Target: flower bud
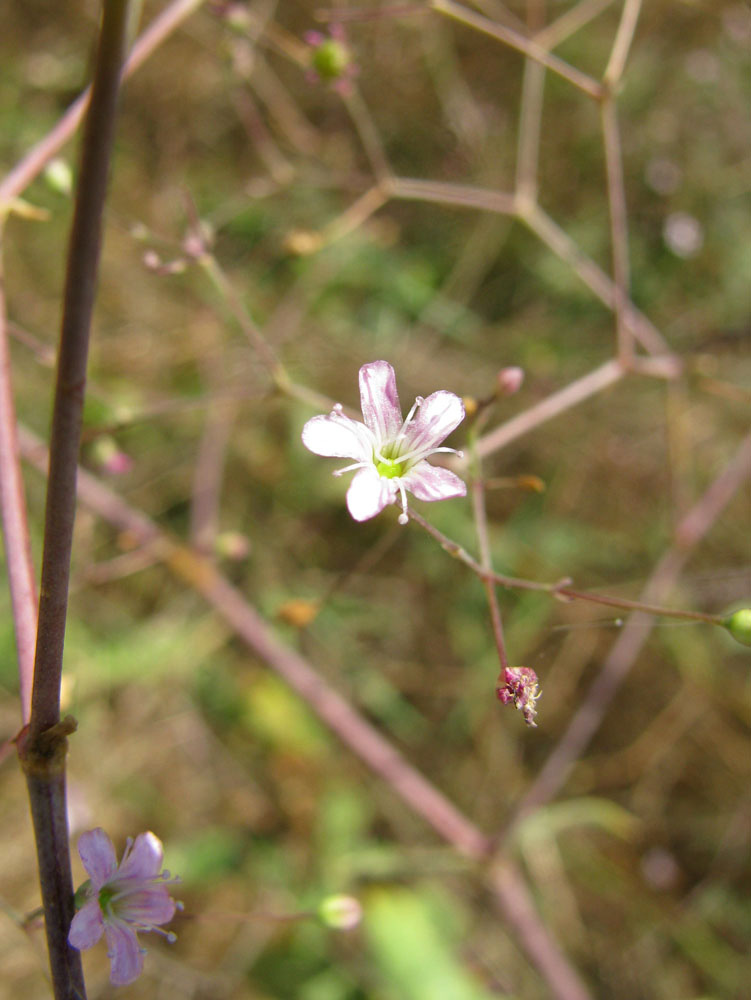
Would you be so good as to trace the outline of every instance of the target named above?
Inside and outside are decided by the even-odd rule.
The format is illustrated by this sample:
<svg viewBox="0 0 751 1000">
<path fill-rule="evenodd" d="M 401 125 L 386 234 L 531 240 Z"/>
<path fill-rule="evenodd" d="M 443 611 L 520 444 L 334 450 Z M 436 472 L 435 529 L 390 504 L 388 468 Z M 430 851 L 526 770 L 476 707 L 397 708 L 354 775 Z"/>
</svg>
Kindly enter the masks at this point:
<svg viewBox="0 0 751 1000">
<path fill-rule="evenodd" d="M 44 172 L 44 177 L 50 187 L 56 192 L 69 197 L 72 192 L 73 184 L 73 173 L 71 168 L 67 161 L 61 158 L 53 158 L 48 164 Z"/>
<path fill-rule="evenodd" d="M 356 898 L 346 895 L 333 895 L 324 899 L 319 906 L 318 915 L 322 922 L 331 929 L 348 931 L 357 927 L 362 918 L 362 906 Z"/>
<path fill-rule="evenodd" d="M 234 531 L 227 531 L 219 533 L 215 540 L 215 551 L 218 556 L 234 561 L 240 561 L 244 559 L 249 555 L 250 549 L 250 542 L 248 538 L 240 532 Z"/>
<path fill-rule="evenodd" d="M 733 637 L 740 643 L 747 646 L 751 646 L 751 608 L 744 608 L 737 611 L 724 619 L 722 624 Z"/>
<path fill-rule="evenodd" d="M 496 377 L 497 385 L 497 389 L 500 396 L 509 396 L 514 394 L 521 388 L 524 378 L 524 373 L 523 369 L 517 366 L 510 366 L 504 368 L 499 371 Z"/>
</svg>

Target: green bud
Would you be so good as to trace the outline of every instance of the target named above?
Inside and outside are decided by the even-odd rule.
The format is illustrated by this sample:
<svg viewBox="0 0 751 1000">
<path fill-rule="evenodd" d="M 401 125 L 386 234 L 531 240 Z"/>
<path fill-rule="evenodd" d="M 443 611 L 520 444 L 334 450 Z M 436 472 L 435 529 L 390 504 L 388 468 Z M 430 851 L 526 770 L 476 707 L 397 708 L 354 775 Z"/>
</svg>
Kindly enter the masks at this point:
<svg viewBox="0 0 751 1000">
<path fill-rule="evenodd" d="M 55 158 L 49 162 L 44 172 L 44 177 L 51 188 L 58 193 L 66 196 L 70 196 L 73 186 L 73 174 L 71 168 L 67 162 L 60 158 Z"/>
<path fill-rule="evenodd" d="M 358 925 L 362 917 L 362 907 L 358 900 L 351 896 L 343 895 L 333 895 L 324 899 L 320 904 L 318 910 L 318 916 L 327 927 L 337 930 L 352 930 Z"/>
<path fill-rule="evenodd" d="M 322 80 L 327 81 L 337 80 L 344 74 L 351 61 L 350 53 L 346 46 L 336 39 L 326 39 L 315 48 L 312 58 L 312 65 Z"/>
<path fill-rule="evenodd" d="M 747 646 L 751 646 L 751 608 L 745 608 L 737 611 L 727 617 L 723 620 L 722 624 L 737 641 L 742 644 Z"/>
</svg>

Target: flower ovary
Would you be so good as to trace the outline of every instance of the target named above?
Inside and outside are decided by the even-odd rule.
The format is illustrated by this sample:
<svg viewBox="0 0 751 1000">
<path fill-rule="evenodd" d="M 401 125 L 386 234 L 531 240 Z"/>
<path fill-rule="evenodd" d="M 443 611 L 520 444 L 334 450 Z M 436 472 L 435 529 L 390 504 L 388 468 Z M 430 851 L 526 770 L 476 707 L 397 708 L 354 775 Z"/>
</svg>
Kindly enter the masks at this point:
<svg viewBox="0 0 751 1000">
<path fill-rule="evenodd" d="M 390 461 L 378 461 L 376 467 L 379 476 L 389 479 L 398 478 L 403 474 L 404 469 L 401 463 Z"/>
</svg>

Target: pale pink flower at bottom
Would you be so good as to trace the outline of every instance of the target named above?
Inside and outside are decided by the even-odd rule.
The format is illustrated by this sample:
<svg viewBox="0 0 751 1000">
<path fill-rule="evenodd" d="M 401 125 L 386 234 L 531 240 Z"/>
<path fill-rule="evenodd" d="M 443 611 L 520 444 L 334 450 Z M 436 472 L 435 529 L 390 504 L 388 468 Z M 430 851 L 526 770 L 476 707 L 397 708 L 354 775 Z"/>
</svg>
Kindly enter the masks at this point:
<svg viewBox="0 0 751 1000">
<path fill-rule="evenodd" d="M 73 918 L 68 937 L 69 944 L 80 951 L 91 948 L 105 935 L 111 965 L 110 980 L 115 985 L 126 985 L 136 980 L 143 970 L 144 953 L 139 944 L 136 931 L 158 931 L 174 941 L 176 937 L 158 927 L 170 921 L 179 905 L 169 895 L 168 886 L 176 882 L 167 871 L 162 871 L 163 851 L 161 841 L 151 832 L 141 833 L 134 841 L 129 838 L 119 867 L 111 840 L 101 827 L 81 834 L 78 844 L 79 855 L 90 878 L 84 889 L 86 901 Z"/>
<path fill-rule="evenodd" d="M 359 373 L 361 404 L 364 422 L 355 421 L 345 416 L 339 403 L 330 414 L 313 417 L 304 426 L 301 439 L 306 448 L 319 456 L 355 459 L 355 463 L 337 471 L 333 475 L 357 470 L 347 492 L 347 507 L 354 520 L 363 521 L 378 515 L 389 503 L 400 503 L 403 509 L 398 521 L 405 525 L 408 520 L 407 490 L 420 500 L 431 501 L 466 496 L 466 484 L 450 470 L 429 464 L 427 457 L 438 452 L 456 452 L 452 448 L 438 447 L 465 417 L 465 410 L 461 399 L 452 392 L 439 389 L 426 398 L 418 397 L 404 421 L 398 397 L 394 369 L 385 361 L 376 361 L 362 366 Z"/>
</svg>

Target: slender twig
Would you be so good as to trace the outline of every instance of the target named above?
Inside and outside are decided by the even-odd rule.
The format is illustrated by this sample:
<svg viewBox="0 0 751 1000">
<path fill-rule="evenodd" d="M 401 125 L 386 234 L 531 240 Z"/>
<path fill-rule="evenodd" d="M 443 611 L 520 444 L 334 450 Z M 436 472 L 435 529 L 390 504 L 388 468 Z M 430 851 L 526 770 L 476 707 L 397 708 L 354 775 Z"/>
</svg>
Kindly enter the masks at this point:
<svg viewBox="0 0 751 1000">
<path fill-rule="evenodd" d="M 505 645 L 502 619 L 495 588 L 497 582 L 493 580 L 492 556 L 489 541 L 484 486 L 477 460 L 476 477 L 472 481 L 472 504 L 476 531 L 480 553 L 480 564 L 485 573 L 482 581 L 485 589 L 489 607 L 492 630 L 500 664 L 501 670 L 506 669 L 509 665 Z"/>
<path fill-rule="evenodd" d="M 601 103 L 601 115 L 606 171 L 606 181 L 610 219 L 611 247 L 613 266 L 613 305 L 616 321 L 618 356 L 624 366 L 630 365 L 634 352 L 633 331 L 628 321 L 629 291 L 630 284 L 627 215 L 621 148 L 615 99 L 609 94 Z"/>
<path fill-rule="evenodd" d="M 318 409 L 331 409 L 333 402 L 326 397 L 292 381 L 283 365 L 278 359 L 266 336 L 259 326 L 254 322 L 225 272 L 214 255 L 207 251 L 199 255 L 198 261 L 235 321 L 264 364 L 277 389 L 290 397 L 299 399 Z"/>
<path fill-rule="evenodd" d="M 430 6 L 437 12 L 442 14 L 492 37 L 515 49 L 561 76 L 587 95 L 598 101 L 602 95 L 602 85 L 596 80 L 548 52 L 534 41 L 506 26 L 492 21 L 481 15 L 450 0 L 431 0 Z"/>
<path fill-rule="evenodd" d="M 208 407 L 194 468 L 191 500 L 189 537 L 194 548 L 208 557 L 214 552 L 218 532 L 222 490 L 227 452 L 236 411 L 236 405 L 226 402 Z M 210 386 L 218 383 L 220 373 L 217 364 L 208 365 Z"/>
<path fill-rule="evenodd" d="M 170 572 L 202 595 L 218 616 L 305 701 L 308 706 L 371 771 L 380 776 L 400 799 L 457 850 L 472 860 L 483 862 L 489 845 L 482 831 L 416 769 L 380 733 L 299 654 L 282 643 L 246 599 L 209 562 L 165 535 L 152 520 L 135 510 L 86 471 L 79 470 L 78 488 L 81 501 L 101 518 L 130 536 L 135 542 L 160 555 Z M 519 871 L 509 862 L 509 878 L 491 880 L 496 901 L 556 1000 L 586 1000 L 590 996 L 537 913 L 528 889 Z M 29 430 L 19 427 L 19 443 L 23 456 L 43 474 L 46 468 L 45 446 Z"/>
<path fill-rule="evenodd" d="M 60 343 L 52 421 L 39 610 L 30 721 L 18 744 L 19 757 L 25 772 L 35 833 L 47 940 L 55 1000 L 79 1000 L 86 996 L 80 953 L 68 944 L 67 935 L 73 913 L 73 891 L 69 852 L 65 796 L 65 759 L 68 735 L 75 729 L 75 722 L 60 719 L 60 689 L 76 496 L 76 483 L 90 328 L 100 251 L 102 219 L 114 132 L 115 113 L 126 42 L 128 0 L 105 0 L 89 108 L 83 140 L 81 165 L 68 253 Z"/>
<path fill-rule="evenodd" d="M 611 53 L 609 61 L 603 76 L 603 82 L 611 93 L 620 81 L 623 72 L 635 31 L 641 7 L 641 0 L 624 0 L 621 18 Z"/>
<path fill-rule="evenodd" d="M 551 50 L 555 48 L 565 40 L 613 4 L 614 0 L 582 0 L 533 36 L 535 41 L 542 47 Z"/>
<path fill-rule="evenodd" d="M 418 200 L 469 208 L 511 216 L 515 211 L 514 195 L 471 186 L 409 178 L 398 177 L 388 182 L 388 192 L 391 197 L 407 200 Z"/>
<path fill-rule="evenodd" d="M 558 256 L 571 267 L 574 272 L 609 309 L 615 310 L 615 287 L 611 278 L 588 257 L 584 254 L 571 238 L 537 205 L 529 213 L 520 216 L 521 220 Z M 650 353 L 661 354 L 669 354 L 669 346 L 658 330 L 630 301 L 624 309 L 624 319 L 632 330 L 634 335 Z"/>
<path fill-rule="evenodd" d="M 393 173 L 379 134 L 368 108 L 358 88 L 353 86 L 351 92 L 343 94 L 342 99 L 354 124 L 377 181 L 381 182 L 391 177 Z"/>
<path fill-rule="evenodd" d="M 498 427 L 479 439 L 476 446 L 477 453 L 481 458 L 500 450 L 513 441 L 568 409 L 580 403 L 619 381 L 625 373 L 619 362 L 612 359 L 592 371 L 547 397 Z"/>
<path fill-rule="evenodd" d="M 33 670 L 38 610 L 36 584 L 32 559 L 22 478 L 19 465 L 15 410 L 12 391 L 7 320 L 5 306 L 2 260 L 2 222 L 0 222 L 0 501 L 5 551 L 17 651 L 22 723 L 27 724 L 30 717 Z"/>
<path fill-rule="evenodd" d="M 495 572 L 488 564 L 489 552 L 482 562 L 478 562 L 461 546 L 446 536 L 412 508 L 408 516 L 430 534 L 448 554 L 464 564 L 486 584 L 497 584 L 507 588 L 547 593 L 564 600 L 578 600 L 628 611 L 639 611 L 646 614 L 721 626 L 724 622 L 724 616 L 690 610 L 674 609 L 644 601 L 638 601 L 572 588 L 568 579 L 551 583 L 509 576 Z M 485 550 L 488 542 L 481 538 L 481 545 Z"/>
<path fill-rule="evenodd" d="M 545 72 L 545 67 L 528 58 L 525 62 L 520 109 L 515 188 L 517 202 L 533 203 L 537 200 L 539 154 Z"/>
<path fill-rule="evenodd" d="M 197 261 L 208 277 L 242 331 L 267 369 L 274 382 L 279 378 L 282 367 L 273 350 L 267 342 L 261 330 L 252 319 L 230 281 L 216 258 L 207 248 L 197 255 Z"/>
<path fill-rule="evenodd" d="M 387 187 L 389 182 L 384 183 L 378 182 L 363 194 L 344 211 L 326 224 L 319 233 L 322 247 L 337 241 L 355 230 L 387 203 L 388 199 Z"/>
<path fill-rule="evenodd" d="M 530 894 L 518 868 L 502 857 L 489 871 L 489 881 L 494 891 L 500 910 L 514 927 L 528 954 L 533 958 L 536 970 L 548 984 L 554 984 L 554 995 L 562 1000 L 585 1000 L 589 995 L 578 975 L 560 951 L 550 948 L 546 929 L 541 923 L 532 903 Z"/>
<path fill-rule="evenodd" d="M 615 282 L 596 264 L 580 250 L 574 242 L 531 198 L 524 199 L 512 194 L 472 186 L 402 177 L 394 177 L 368 192 L 367 197 L 374 191 L 379 192 L 374 206 L 368 205 L 367 214 L 379 207 L 383 196 L 406 200 L 419 200 L 518 217 L 524 223 L 555 253 L 570 266 L 578 276 L 610 310 L 616 311 L 618 301 Z M 669 355 L 668 345 L 657 329 L 628 299 L 622 306 L 623 322 L 648 351 L 660 355 Z"/>
</svg>

